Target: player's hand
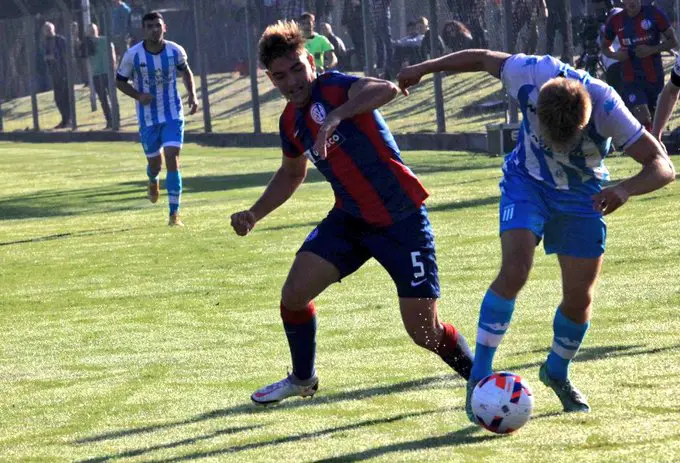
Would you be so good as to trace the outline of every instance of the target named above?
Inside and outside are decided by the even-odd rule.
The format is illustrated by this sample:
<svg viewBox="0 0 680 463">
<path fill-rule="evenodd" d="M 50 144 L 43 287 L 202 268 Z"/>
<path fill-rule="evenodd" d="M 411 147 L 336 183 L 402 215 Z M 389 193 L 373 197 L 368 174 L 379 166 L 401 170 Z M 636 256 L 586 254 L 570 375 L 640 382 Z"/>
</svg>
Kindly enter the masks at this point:
<svg viewBox="0 0 680 463">
<path fill-rule="evenodd" d="M 635 54 L 638 58 L 642 58 L 647 57 L 656 53 L 656 52 L 655 48 L 644 44 L 640 44 L 642 45 L 637 45 L 635 48 Z"/>
<path fill-rule="evenodd" d="M 405 97 L 409 95 L 408 88 L 418 83 L 422 79 L 423 74 L 418 70 L 417 65 L 413 66 L 408 66 L 402 69 L 397 75 L 398 85 Z"/>
<path fill-rule="evenodd" d="M 326 142 L 331 136 L 342 120 L 332 111 L 327 116 L 324 122 L 319 129 L 314 146 L 314 150 L 318 153 L 320 159 L 323 160 L 327 158 L 327 153 Z"/>
<path fill-rule="evenodd" d="M 188 98 L 188 105 L 190 109 L 190 110 L 189 114 L 192 115 L 196 113 L 199 107 L 196 95 L 190 95 Z"/>
<path fill-rule="evenodd" d="M 592 197 L 594 209 L 604 215 L 607 215 L 613 212 L 624 204 L 628 200 L 629 194 L 622 186 L 618 185 L 613 187 L 603 189 L 600 193 Z"/>
<path fill-rule="evenodd" d="M 256 218 L 254 214 L 248 210 L 238 212 L 231 215 L 231 225 L 236 233 L 236 234 L 240 236 L 244 236 L 248 234 L 254 227 L 256 223 Z"/>
<path fill-rule="evenodd" d="M 153 101 L 154 98 L 152 94 L 143 93 L 142 92 L 137 99 L 143 106 L 145 106 L 149 104 Z"/>
<path fill-rule="evenodd" d="M 622 47 L 614 53 L 614 59 L 618 60 L 619 61 L 624 61 L 629 59 L 630 57 L 628 53 L 628 48 L 626 47 Z"/>
</svg>

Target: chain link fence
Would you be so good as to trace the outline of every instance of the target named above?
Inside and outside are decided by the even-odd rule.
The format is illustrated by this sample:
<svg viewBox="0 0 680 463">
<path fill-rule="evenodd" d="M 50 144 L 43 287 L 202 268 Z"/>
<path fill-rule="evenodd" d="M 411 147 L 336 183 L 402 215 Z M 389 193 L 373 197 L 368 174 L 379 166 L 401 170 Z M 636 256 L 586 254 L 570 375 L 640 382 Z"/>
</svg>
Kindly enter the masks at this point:
<svg viewBox="0 0 680 463">
<path fill-rule="evenodd" d="M 583 39 L 584 18 L 602 18 L 606 2 L 593 0 L 423 0 L 418 2 L 402 0 L 130 0 L 130 21 L 124 38 L 114 28 L 114 5 L 108 0 L 53 1 L 53 8 L 18 18 L 0 19 L 0 130 L 47 130 L 62 122 L 65 104 L 71 130 L 102 130 L 107 121 L 95 96 L 84 46 L 90 21 L 119 52 L 142 39 L 141 14 L 152 9 L 162 11 L 168 28 L 166 38 L 178 42 L 187 50 L 203 107 L 202 115 L 187 118 L 187 130 L 200 132 L 243 133 L 278 132 L 278 117 L 286 103 L 257 64 L 256 42 L 265 27 L 280 19 L 297 19 L 305 10 L 316 15 L 316 30 L 334 38 L 341 71 L 394 79 L 401 66 L 468 47 L 541 54 L 549 53 L 573 63 L 587 47 Z M 398 98 L 383 110 L 394 132 L 483 132 L 486 125 L 515 119 L 516 113 L 506 101 L 499 81 L 481 74 L 450 76 L 438 75 L 425 79 L 409 98 Z M 137 126 L 133 100 L 115 91 L 115 71 L 112 64 L 107 75 L 113 130 L 135 131 Z M 57 34 L 63 36 L 68 48 L 65 62 L 67 100 L 62 86 L 55 85 L 44 34 L 45 21 L 53 23 Z M 656 1 L 677 27 L 680 0 Z"/>
</svg>

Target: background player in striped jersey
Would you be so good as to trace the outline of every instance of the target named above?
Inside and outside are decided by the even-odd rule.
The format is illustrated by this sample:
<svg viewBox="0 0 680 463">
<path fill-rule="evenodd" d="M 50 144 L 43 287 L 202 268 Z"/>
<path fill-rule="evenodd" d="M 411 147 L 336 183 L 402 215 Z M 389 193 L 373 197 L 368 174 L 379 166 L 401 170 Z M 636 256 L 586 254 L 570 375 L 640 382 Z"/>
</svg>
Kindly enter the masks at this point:
<svg viewBox="0 0 680 463">
<path fill-rule="evenodd" d="M 557 254 L 561 269 L 563 294 L 554 319 L 552 349 L 539 371 L 540 380 L 555 391 L 566 411 L 590 411 L 585 398 L 568 379 L 568 369 L 584 338 L 589 324 L 594 287 L 600 271 L 606 238 L 606 227 L 602 216 L 613 212 L 625 203 L 629 196 L 643 194 L 659 189 L 674 179 L 674 168 L 660 143 L 649 134 L 633 116 L 610 86 L 549 56 L 510 55 L 486 50 L 466 50 L 403 69 L 398 77 L 400 87 L 404 90 L 418 82 L 424 74 L 435 72 L 468 72 L 485 71 L 502 81 L 508 93 L 518 101 L 523 115 L 517 146 L 505 159 L 501 184 L 500 225 L 502 260 L 500 272 L 487 291 L 481 306 L 474 364 L 468 384 L 466 411 L 471 421 L 475 421 L 470 405 L 470 397 L 476 382 L 491 373 L 493 357 L 510 323 L 517 295 L 526 282 L 532 265 L 535 248 L 542 238 L 547 254 Z M 612 141 L 643 166 L 639 174 L 602 190 L 601 183 L 609 178 L 603 161 L 610 149 Z"/>
<path fill-rule="evenodd" d="M 373 257 L 388 271 L 396 285 L 402 319 L 407 331 L 415 343 L 440 355 L 445 362 L 464 377 L 468 377 L 472 361 L 471 353 L 464 339 L 451 324 L 439 322 L 435 303 L 440 294 L 433 233 L 424 204 L 428 194 L 415 175 L 403 162 L 393 137 L 377 109 L 394 98 L 399 90 L 391 82 L 370 78 L 359 78 L 331 71 L 317 77 L 313 56 L 304 49 L 304 38 L 294 22 L 280 22 L 265 29 L 259 44 L 259 56 L 271 81 L 289 101 L 280 119 L 280 131 L 283 153 L 281 166 L 272 178 L 264 192 L 251 208 L 231 215 L 231 224 L 238 235 L 247 235 L 259 221 L 290 198 L 305 178 L 308 160 L 312 162 L 331 184 L 336 198 L 335 206 L 328 215 L 308 236 L 297 254 L 282 290 L 280 311 L 292 358 L 294 372 L 282 380 L 257 390 L 250 398 L 257 403 L 268 404 L 293 396 L 312 396 L 318 388 L 318 379 L 315 371 L 316 317 L 313 299 L 330 285 L 348 276 Z"/>
<path fill-rule="evenodd" d="M 641 0 L 623 0 L 623 10 L 610 16 L 605 27 L 605 38 L 601 47 L 604 56 L 621 61 L 623 86 L 621 96 L 637 119 L 650 131 L 652 124 L 652 116 L 655 111 L 657 99 L 664 85 L 664 73 L 662 63 L 661 52 L 671 50 L 679 45 L 673 29 L 664 13 L 653 5 L 641 5 Z M 614 38 L 619 38 L 620 48 L 615 52 L 611 47 Z"/>
<path fill-rule="evenodd" d="M 188 65 L 186 52 L 180 45 L 164 39 L 166 28 L 162 15 L 156 11 L 144 15 L 142 22 L 144 29 L 145 39 L 126 51 L 121 61 L 117 74 L 117 86 L 123 93 L 137 100 L 137 113 L 140 129 L 140 137 L 148 163 L 147 174 L 149 179 L 148 192 L 149 200 L 153 203 L 157 202 L 159 195 L 159 176 L 162 166 L 161 152 L 165 155 L 167 173 L 166 182 L 169 206 L 169 226 L 184 226 L 179 217 L 179 210 L 182 187 L 179 158 L 184 132 L 184 118 L 182 104 L 177 85 L 177 74 L 181 73 L 188 95 L 189 114 L 194 114 L 198 108 L 193 75 Z M 128 82 L 131 78 L 133 85 Z"/>
</svg>

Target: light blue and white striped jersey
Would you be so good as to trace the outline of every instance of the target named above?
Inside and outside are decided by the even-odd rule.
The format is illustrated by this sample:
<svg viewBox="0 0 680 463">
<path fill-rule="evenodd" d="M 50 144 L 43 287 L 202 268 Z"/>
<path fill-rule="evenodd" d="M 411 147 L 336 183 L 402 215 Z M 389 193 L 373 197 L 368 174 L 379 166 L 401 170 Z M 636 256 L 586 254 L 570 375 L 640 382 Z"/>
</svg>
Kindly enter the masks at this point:
<svg viewBox="0 0 680 463">
<path fill-rule="evenodd" d="M 144 41 L 140 42 L 127 50 L 122 59 L 117 72 L 118 78 L 126 81 L 131 79 L 133 87 L 139 92 L 152 94 L 154 98 L 152 102 L 145 106 L 137 102 L 137 112 L 140 128 L 143 128 L 173 120 L 184 120 L 181 98 L 178 91 L 177 80 L 178 71 L 183 71 L 187 65 L 187 56 L 185 50 L 179 45 L 171 41 L 166 40 L 163 49 L 157 53 L 150 53 L 144 46 Z"/>
<path fill-rule="evenodd" d="M 518 101 L 523 117 L 516 148 L 507 156 L 503 171 L 528 175 L 555 190 L 589 195 L 600 191 L 602 181 L 607 180 L 609 175 L 603 161 L 609 152 L 612 139 L 618 149 L 624 150 L 642 136 L 644 129 L 626 107 L 619 96 L 610 86 L 581 70 L 577 70 L 550 56 L 539 57 L 516 54 L 506 60 L 501 71 L 501 79 L 508 93 Z M 579 80 L 589 92 L 592 102 L 592 114 L 582 139 L 569 153 L 554 152 L 542 143 L 538 133 L 538 122 L 536 107 L 540 88 L 548 81 L 557 76 Z"/>
</svg>

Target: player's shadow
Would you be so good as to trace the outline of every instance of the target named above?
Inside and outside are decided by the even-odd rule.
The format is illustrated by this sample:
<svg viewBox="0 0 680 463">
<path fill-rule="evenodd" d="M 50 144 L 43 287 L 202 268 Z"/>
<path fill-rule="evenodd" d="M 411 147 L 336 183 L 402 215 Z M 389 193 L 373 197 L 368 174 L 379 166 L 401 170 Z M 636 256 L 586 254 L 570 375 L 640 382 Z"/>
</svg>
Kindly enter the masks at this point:
<svg viewBox="0 0 680 463">
<path fill-rule="evenodd" d="M 610 346 L 606 346 L 584 347 L 580 349 L 578 354 L 573 360 L 578 363 L 600 360 L 605 358 L 630 357 L 644 355 L 651 355 L 677 349 L 680 349 L 680 345 L 654 348 L 647 348 L 643 345 L 614 345 Z M 539 367 L 544 361 L 542 358 L 540 361 L 513 365 L 507 369 L 513 371 L 530 368 Z M 537 353 L 547 353 L 548 349 L 536 349 L 524 353 L 536 354 Z"/>
<path fill-rule="evenodd" d="M 133 228 L 125 228 L 121 229 L 106 229 L 86 230 L 75 232 L 66 232 L 19 240 L 0 242 L 0 247 L 19 244 L 32 243 L 62 239 L 86 236 L 101 235 L 123 233 L 130 231 Z"/>
<path fill-rule="evenodd" d="M 282 406 L 289 410 L 313 406 L 332 404 L 348 401 L 364 400 L 373 397 L 417 390 L 425 390 L 445 383 L 448 388 L 463 388 L 464 384 L 457 375 L 446 375 L 444 376 L 435 376 L 388 385 L 372 387 L 348 391 L 343 391 L 328 395 L 320 394 L 313 399 L 291 401 Z M 254 415 L 268 412 L 270 408 L 260 407 L 249 403 L 227 408 L 217 409 L 183 420 L 160 424 L 113 431 L 75 440 L 73 444 L 84 444 L 109 440 L 134 435 L 155 432 L 161 430 L 217 419 L 246 414 Z M 453 379 L 460 380 L 451 383 Z"/>
<path fill-rule="evenodd" d="M 492 196 L 485 198 L 477 198 L 433 205 L 428 207 L 428 212 L 437 212 L 458 210 L 481 206 L 496 205 L 500 202 L 500 196 Z"/>
<path fill-rule="evenodd" d="M 207 176 L 197 176 L 187 177 L 183 179 L 183 193 L 197 193 L 206 192 L 223 191 L 256 187 L 264 188 L 269 182 L 274 174 L 273 172 L 256 172 L 251 173 L 227 175 Z M 324 177 L 316 170 L 309 169 L 304 183 L 316 183 L 325 181 Z"/>
</svg>

